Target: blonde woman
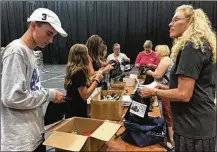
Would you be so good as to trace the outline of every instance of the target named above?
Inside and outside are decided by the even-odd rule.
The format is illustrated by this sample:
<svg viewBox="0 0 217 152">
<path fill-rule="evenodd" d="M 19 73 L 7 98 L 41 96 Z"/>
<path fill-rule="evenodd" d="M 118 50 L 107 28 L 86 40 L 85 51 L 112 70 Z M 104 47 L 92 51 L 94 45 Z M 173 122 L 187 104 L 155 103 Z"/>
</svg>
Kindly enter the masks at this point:
<svg viewBox="0 0 217 152">
<path fill-rule="evenodd" d="M 156 95 L 167 99 L 170 101 L 173 123 L 175 147 L 175 151 L 215 151 L 216 129 L 216 110 L 214 100 L 215 93 L 216 51 L 216 34 L 213 32 L 211 23 L 207 16 L 202 9 L 193 9 L 193 7 L 189 5 L 182 5 L 176 9 L 174 17 L 169 25 L 170 29 L 170 37 L 174 39 L 171 57 L 175 63 L 171 70 L 169 88 L 165 85 L 159 84 L 157 89 L 149 89 L 145 88 L 141 90 L 141 96 L 145 96 Z"/>
<path fill-rule="evenodd" d="M 67 99 L 66 106 L 66 110 L 65 117 L 68 118 L 76 116 L 81 117 L 87 117 L 87 100 L 89 97 L 93 92 L 102 79 L 102 77 L 101 72 L 97 72 L 93 82 L 91 83 L 90 84 L 89 76 L 89 72 L 88 67 L 89 63 L 88 58 L 88 50 L 86 46 L 82 44 L 76 44 L 71 47 L 68 57 L 68 61 L 66 69 L 66 75 L 64 83 L 64 87 L 67 91 L 66 95 Z"/>
<path fill-rule="evenodd" d="M 171 60 L 169 56 L 170 52 L 169 47 L 166 45 L 157 45 L 155 48 L 155 50 L 156 54 L 160 61 L 157 68 L 156 68 L 154 72 L 150 70 L 147 71 L 147 74 L 155 78 L 156 81 L 160 82 L 165 85 L 167 85 L 169 84 L 170 72 L 173 65 L 173 61 Z M 167 99 L 162 97 L 161 100 L 162 106 L 162 110 L 163 116 L 165 120 L 168 127 L 168 131 L 170 139 L 171 144 L 173 145 L 173 135 L 172 124 L 173 126 L 172 120 L 170 107 L 169 102 Z"/>
</svg>

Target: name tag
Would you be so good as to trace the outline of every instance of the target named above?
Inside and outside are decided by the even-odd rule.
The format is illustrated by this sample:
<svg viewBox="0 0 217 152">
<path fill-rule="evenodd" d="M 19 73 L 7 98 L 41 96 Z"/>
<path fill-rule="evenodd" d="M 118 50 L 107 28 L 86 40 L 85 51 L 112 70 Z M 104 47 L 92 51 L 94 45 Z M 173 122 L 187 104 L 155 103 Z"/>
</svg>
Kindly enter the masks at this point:
<svg viewBox="0 0 217 152">
<path fill-rule="evenodd" d="M 145 114 L 147 106 L 147 105 L 134 101 L 132 101 L 132 104 L 130 109 L 130 113 L 131 113 L 143 118 Z"/>
</svg>

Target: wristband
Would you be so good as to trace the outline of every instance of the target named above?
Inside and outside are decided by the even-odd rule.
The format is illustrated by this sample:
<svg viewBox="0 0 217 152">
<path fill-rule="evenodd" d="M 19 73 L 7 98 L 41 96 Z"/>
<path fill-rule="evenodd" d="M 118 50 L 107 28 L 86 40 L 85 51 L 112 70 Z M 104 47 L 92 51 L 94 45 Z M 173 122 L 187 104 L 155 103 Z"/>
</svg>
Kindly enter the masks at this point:
<svg viewBox="0 0 217 152">
<path fill-rule="evenodd" d="M 95 82 L 96 80 L 99 85 L 100 81 L 96 78 L 94 78 Z"/>
</svg>

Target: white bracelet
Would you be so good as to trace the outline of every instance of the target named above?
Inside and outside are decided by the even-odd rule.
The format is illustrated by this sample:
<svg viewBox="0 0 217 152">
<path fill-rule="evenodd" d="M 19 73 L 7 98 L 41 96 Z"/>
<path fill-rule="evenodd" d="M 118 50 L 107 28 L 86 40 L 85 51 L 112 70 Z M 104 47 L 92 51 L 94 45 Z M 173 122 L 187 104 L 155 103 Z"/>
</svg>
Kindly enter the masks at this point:
<svg viewBox="0 0 217 152">
<path fill-rule="evenodd" d="M 94 78 L 95 82 L 96 80 L 99 85 L 100 81 L 96 78 Z"/>
</svg>

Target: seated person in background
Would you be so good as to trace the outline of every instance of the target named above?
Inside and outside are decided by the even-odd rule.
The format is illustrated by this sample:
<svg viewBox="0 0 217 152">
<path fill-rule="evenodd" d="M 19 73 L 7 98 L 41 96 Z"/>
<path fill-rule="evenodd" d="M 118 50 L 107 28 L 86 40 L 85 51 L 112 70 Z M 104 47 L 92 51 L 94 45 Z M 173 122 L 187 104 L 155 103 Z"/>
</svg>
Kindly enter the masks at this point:
<svg viewBox="0 0 217 152">
<path fill-rule="evenodd" d="M 113 49 L 114 53 L 110 54 L 107 58 L 108 62 L 110 62 L 112 60 L 118 60 L 120 64 L 124 64 L 124 63 L 128 62 L 129 63 L 130 62 L 130 58 L 128 58 L 125 54 L 120 52 L 120 45 L 118 43 L 114 43 L 116 44 L 113 44 Z M 122 72 L 124 70 L 124 66 L 122 65 L 121 66 Z"/>
<path fill-rule="evenodd" d="M 67 93 L 66 94 L 67 99 L 66 100 L 66 109 L 65 118 L 68 118 L 76 116 L 79 117 L 88 117 L 87 110 L 87 100 L 94 91 L 95 89 L 102 79 L 102 75 L 101 72 L 97 72 L 92 82 L 90 81 L 89 76 L 89 71 L 88 64 L 89 66 L 88 55 L 88 50 L 86 46 L 82 44 L 76 44 L 71 47 L 71 48 L 69 53 L 67 66 L 66 69 L 66 74 L 64 83 L 64 87 Z"/>
<path fill-rule="evenodd" d="M 147 74 L 155 78 L 155 80 L 162 83 L 163 84 L 167 85 L 169 84 L 170 72 L 173 65 L 173 61 L 171 60 L 169 56 L 170 52 L 169 47 L 166 45 L 157 45 L 155 48 L 156 54 L 160 61 L 157 68 L 156 68 L 154 72 L 150 70 L 147 71 Z M 172 122 L 171 111 L 169 101 L 165 98 L 162 97 L 161 100 L 162 106 L 162 110 L 163 116 L 168 127 L 168 131 L 171 144 L 173 145 L 173 132 L 172 127 L 173 123 Z M 172 145 L 171 148 L 173 147 Z"/>
<path fill-rule="evenodd" d="M 150 40 L 146 40 L 143 46 L 144 47 L 144 51 L 140 52 L 137 56 L 135 63 L 135 65 L 138 69 L 139 73 L 141 72 L 142 68 L 142 66 L 146 65 L 148 69 L 152 70 L 156 69 L 157 66 L 159 62 L 159 60 L 156 55 L 156 54 L 152 49 L 153 46 L 151 41 Z"/>
</svg>

